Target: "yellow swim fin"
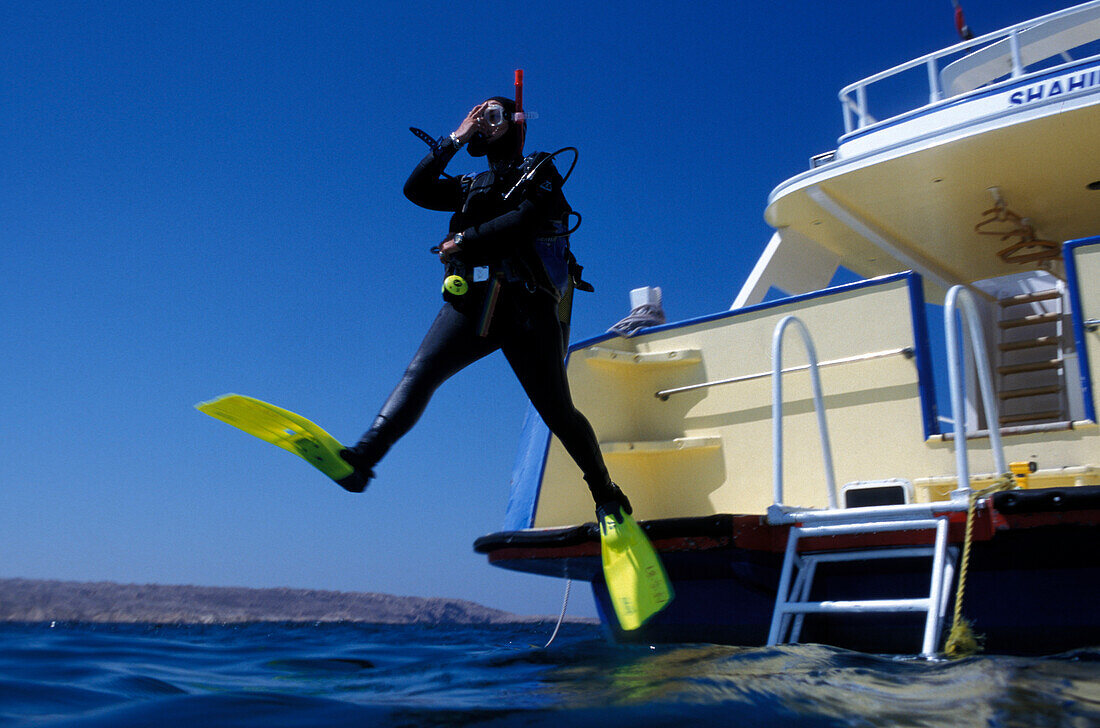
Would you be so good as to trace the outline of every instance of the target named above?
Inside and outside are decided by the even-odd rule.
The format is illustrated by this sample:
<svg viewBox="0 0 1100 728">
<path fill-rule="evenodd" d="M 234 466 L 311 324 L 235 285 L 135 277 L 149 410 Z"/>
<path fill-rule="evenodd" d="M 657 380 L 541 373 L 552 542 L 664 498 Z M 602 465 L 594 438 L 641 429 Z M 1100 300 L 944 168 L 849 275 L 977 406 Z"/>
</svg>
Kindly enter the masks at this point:
<svg viewBox="0 0 1100 728">
<path fill-rule="evenodd" d="M 355 469 L 338 455 L 344 446 L 319 426 L 300 415 L 251 397 L 235 394 L 227 394 L 194 406 L 200 411 L 301 457 L 330 478 L 337 481 L 349 477 Z"/>
<path fill-rule="evenodd" d="M 615 506 L 611 513 L 601 508 L 597 512 L 601 534 L 601 550 L 604 575 L 611 601 L 620 625 L 626 631 L 637 629 L 671 602 L 674 596 L 673 590 L 661 561 L 647 537 L 632 516 Z"/>
</svg>

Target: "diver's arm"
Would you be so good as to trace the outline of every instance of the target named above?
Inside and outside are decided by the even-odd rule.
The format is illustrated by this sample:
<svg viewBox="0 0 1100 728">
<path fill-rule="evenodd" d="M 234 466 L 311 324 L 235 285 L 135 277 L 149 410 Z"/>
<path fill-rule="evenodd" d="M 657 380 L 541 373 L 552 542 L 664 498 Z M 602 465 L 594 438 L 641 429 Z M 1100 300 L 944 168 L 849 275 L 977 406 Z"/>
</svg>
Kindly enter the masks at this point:
<svg viewBox="0 0 1100 728">
<path fill-rule="evenodd" d="M 539 225 L 546 218 L 536 203 L 530 200 L 524 200 L 515 208 L 497 217 L 461 231 L 461 241 L 459 251 L 470 254 L 473 258 L 494 257 L 504 252 L 519 239 L 533 236 Z"/>
<path fill-rule="evenodd" d="M 441 174 L 459 148 L 446 138 L 423 158 L 410 175 L 404 186 L 404 195 L 415 204 L 428 209 L 440 211 L 456 211 L 462 200 L 461 180 L 454 178 L 442 178 Z"/>
<path fill-rule="evenodd" d="M 539 171 L 535 179 L 528 181 L 519 191 L 520 202 L 516 207 L 497 217 L 463 230 L 460 249 L 471 254 L 474 258 L 490 256 L 504 252 L 515 240 L 534 236 L 541 226 L 560 209 L 560 194 L 561 178 L 551 162 L 547 162 Z"/>
<path fill-rule="evenodd" d="M 440 178 L 447 164 L 455 154 L 477 131 L 486 103 L 482 103 L 472 109 L 456 130 L 447 137 L 441 138 L 429 154 L 425 156 L 413 171 L 404 186 L 404 194 L 413 203 L 425 208 L 440 211 L 457 211 L 463 202 L 462 182 L 453 178 Z"/>
</svg>

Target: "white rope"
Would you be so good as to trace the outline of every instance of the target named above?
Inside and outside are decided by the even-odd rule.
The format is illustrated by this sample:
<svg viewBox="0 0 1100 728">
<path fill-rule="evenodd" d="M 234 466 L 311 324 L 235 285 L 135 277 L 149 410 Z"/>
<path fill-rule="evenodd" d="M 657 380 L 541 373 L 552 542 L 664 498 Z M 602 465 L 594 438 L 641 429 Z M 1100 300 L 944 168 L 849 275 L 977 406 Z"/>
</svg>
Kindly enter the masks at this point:
<svg viewBox="0 0 1100 728">
<path fill-rule="evenodd" d="M 566 613 L 572 580 L 567 578 L 565 587 L 562 606 L 558 621 L 552 634 L 548 642 L 544 645 L 544 649 L 550 646 L 557 636 L 564 619 Z"/>
</svg>

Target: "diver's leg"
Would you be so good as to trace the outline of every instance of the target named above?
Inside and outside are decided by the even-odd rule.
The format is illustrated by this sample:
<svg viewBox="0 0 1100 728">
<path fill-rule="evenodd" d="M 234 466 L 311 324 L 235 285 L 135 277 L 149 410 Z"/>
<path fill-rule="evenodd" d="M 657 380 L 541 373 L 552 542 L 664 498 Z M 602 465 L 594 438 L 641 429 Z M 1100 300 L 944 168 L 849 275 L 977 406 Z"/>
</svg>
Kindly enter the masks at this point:
<svg viewBox="0 0 1100 728">
<path fill-rule="evenodd" d="M 342 456 L 364 476 L 363 487 L 373 474 L 372 469 L 400 437 L 407 433 L 419 419 L 434 392 L 443 382 L 466 366 L 496 349 L 496 345 L 476 334 L 476 320 L 458 312 L 448 302 L 441 309 L 401 379 L 382 407 L 372 425 L 356 445 L 341 452 Z"/>
<path fill-rule="evenodd" d="M 508 321 L 508 330 L 501 334 L 503 350 L 512 368 L 532 403 L 553 434 L 559 438 L 568 453 L 580 468 L 597 505 L 616 501 L 629 513 L 631 509 L 629 502 L 610 478 L 595 434 L 588 420 L 573 404 L 564 365 L 564 350 L 560 326 L 554 308 L 543 299 L 545 293 L 516 292 L 500 317 Z"/>
</svg>

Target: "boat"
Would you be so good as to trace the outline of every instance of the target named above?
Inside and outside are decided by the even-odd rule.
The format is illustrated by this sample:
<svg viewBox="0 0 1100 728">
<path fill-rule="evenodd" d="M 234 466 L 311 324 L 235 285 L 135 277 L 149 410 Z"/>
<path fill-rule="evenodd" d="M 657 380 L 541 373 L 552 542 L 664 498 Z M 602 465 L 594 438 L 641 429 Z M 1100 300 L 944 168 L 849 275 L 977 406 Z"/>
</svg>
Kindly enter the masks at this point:
<svg viewBox="0 0 1100 728">
<path fill-rule="evenodd" d="M 855 82 L 838 94 L 846 130 L 836 146 L 770 192 L 764 216 L 775 232 L 727 311 L 588 339 L 570 347 L 567 369 L 576 404 L 590 418 L 613 477 L 631 497 L 640 522 L 662 558 L 677 597 L 638 630 L 624 631 L 616 620 L 601 573 L 599 536 L 579 471 L 533 411 L 524 424 L 503 528 L 474 542 L 492 566 L 590 583 L 602 621 L 616 641 L 645 643 L 700 642 L 753 646 L 810 642 L 875 653 L 941 655 L 949 627 L 966 621 L 993 654 L 1048 654 L 1100 644 L 1100 437 L 1096 409 L 1100 364 L 1100 3 L 1094 0 L 948 47 Z"/>
</svg>

